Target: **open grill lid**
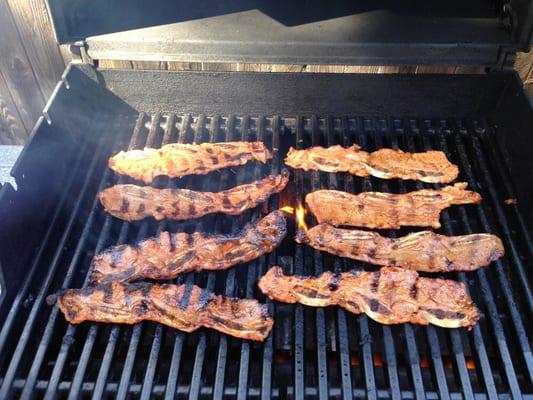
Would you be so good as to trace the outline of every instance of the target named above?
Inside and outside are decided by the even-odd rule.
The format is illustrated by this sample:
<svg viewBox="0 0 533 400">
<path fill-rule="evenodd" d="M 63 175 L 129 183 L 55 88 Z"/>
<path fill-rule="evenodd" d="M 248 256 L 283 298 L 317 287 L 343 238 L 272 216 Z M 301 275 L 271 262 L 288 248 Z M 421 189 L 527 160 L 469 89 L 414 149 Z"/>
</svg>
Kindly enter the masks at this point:
<svg viewBox="0 0 533 400">
<path fill-rule="evenodd" d="M 529 48 L 533 23 L 533 10 L 530 1 L 522 0 L 501 1 L 487 0 L 412 1 L 400 2 L 391 0 L 337 1 L 235 0 L 231 1 L 185 0 L 180 1 L 154 0 L 148 2 L 141 0 L 48 0 L 57 36 L 60 43 L 83 41 L 91 58 L 121 60 L 251 63 L 379 65 L 497 66 L 513 60 L 509 55 Z"/>
</svg>

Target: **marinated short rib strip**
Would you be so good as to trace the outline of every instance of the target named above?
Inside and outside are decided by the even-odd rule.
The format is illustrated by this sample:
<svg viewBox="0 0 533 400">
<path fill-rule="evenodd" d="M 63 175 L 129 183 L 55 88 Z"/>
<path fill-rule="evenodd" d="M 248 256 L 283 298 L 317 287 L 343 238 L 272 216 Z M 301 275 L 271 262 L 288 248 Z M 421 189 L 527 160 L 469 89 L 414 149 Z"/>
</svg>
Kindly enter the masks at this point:
<svg viewBox="0 0 533 400">
<path fill-rule="evenodd" d="M 326 148 L 319 146 L 301 150 L 290 149 L 285 160 L 286 165 L 299 169 L 329 172 L 345 172 L 362 177 L 372 176 L 387 179 L 396 178 L 418 180 L 429 183 L 447 183 L 456 179 L 459 173 L 458 167 L 450 162 L 442 151 L 429 151 L 417 153 L 409 153 L 393 149 L 380 149 L 370 153 L 360 150 L 359 146 L 344 147 L 336 145 Z"/>
<path fill-rule="evenodd" d="M 252 160 L 256 160 L 264 163 L 273 156 L 262 142 L 226 142 L 224 143 L 180 144 L 168 144 L 159 149 L 149 148 L 138 150 L 122 151 L 109 159 L 109 167 L 116 172 L 150 184 L 156 176 L 164 175 L 172 178 L 195 174 L 205 174 L 226 167 L 243 165 Z"/>
<path fill-rule="evenodd" d="M 472 271 L 488 265 L 505 254 L 502 242 L 497 236 L 489 234 L 473 234 L 461 236 L 443 236 L 430 231 L 424 231 L 397 238 L 386 238 L 375 232 L 337 228 L 323 222 L 307 231 L 299 230 L 295 239 L 299 243 L 304 243 L 316 249 L 340 256 L 381 266 L 396 266 L 411 270 L 427 272 Z"/>
<path fill-rule="evenodd" d="M 457 183 L 452 186 L 447 186 L 439 190 L 424 189 L 402 194 L 396 194 L 377 192 L 364 192 L 356 195 L 340 191 L 330 190 L 321 190 L 310 193 L 306 196 L 306 203 L 310 210 L 316 217 L 319 223 L 325 222 L 336 226 L 345 225 L 371 228 L 392 229 L 398 229 L 402 226 L 417 226 L 438 228 L 441 226 L 439 220 L 441 211 L 451 205 L 470 204 L 478 204 L 481 200 L 481 196 L 477 193 L 466 189 L 467 183 Z"/>
<path fill-rule="evenodd" d="M 206 292 L 202 288 L 192 285 L 174 285 L 170 284 L 158 285 L 143 282 L 132 284 L 117 282 L 79 289 L 68 289 L 46 299 L 50 305 L 56 301 L 68 322 L 76 324 L 86 321 L 133 324 L 146 320 L 154 321 L 185 332 L 192 332 L 202 327 L 211 328 L 236 337 L 253 340 L 262 341 L 268 336 L 273 324 L 273 319 L 269 316 L 267 306 L 250 299 L 240 299 L 221 296 Z"/>
<path fill-rule="evenodd" d="M 173 279 L 179 274 L 199 270 L 223 270 L 238 264 L 247 262 L 269 253 L 280 244 L 287 232 L 285 216 L 282 211 L 273 211 L 255 224 L 247 224 L 240 233 L 234 235 L 212 234 L 196 232 L 192 234 L 161 232 L 159 236 L 142 241 L 137 246 L 125 245 L 114 246 L 95 256 L 92 262 L 93 271 L 91 277 L 92 283 L 106 283 L 114 280 L 123 281 L 131 281 L 141 279 Z"/>
<path fill-rule="evenodd" d="M 289 178 L 289 172 L 285 170 L 279 175 L 272 175 L 249 184 L 242 185 L 220 192 L 201 192 L 185 189 L 159 189 L 128 184 L 113 186 L 104 190 L 99 193 L 99 198 L 106 211 L 116 217 L 128 221 L 141 220 L 152 216 L 157 220 L 167 219 L 178 220 L 184 220 L 198 218 L 208 214 L 219 213 L 237 215 L 264 202 L 273 194 L 282 191 L 287 185 Z"/>
<path fill-rule="evenodd" d="M 413 323 L 425 325 L 430 323 L 444 328 L 471 327 L 479 320 L 479 313 L 462 283 L 449 280 L 418 277 L 418 272 L 392 267 L 385 267 L 375 272 L 355 271 L 339 273 L 326 272 L 317 277 L 285 276 L 280 267 L 273 267 L 259 281 L 259 289 L 272 300 L 288 303 L 298 303 L 315 307 L 337 305 L 355 314 L 364 313 L 376 321 L 385 324 Z"/>
</svg>

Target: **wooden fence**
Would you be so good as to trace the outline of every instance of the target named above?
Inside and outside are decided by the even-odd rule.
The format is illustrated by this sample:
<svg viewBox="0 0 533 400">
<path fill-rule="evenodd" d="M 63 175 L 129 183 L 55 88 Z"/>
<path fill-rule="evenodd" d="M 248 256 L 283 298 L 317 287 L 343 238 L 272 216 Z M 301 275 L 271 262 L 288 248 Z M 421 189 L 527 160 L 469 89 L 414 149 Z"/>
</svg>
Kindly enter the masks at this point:
<svg viewBox="0 0 533 400">
<path fill-rule="evenodd" d="M 65 67 L 72 59 L 67 46 L 60 46 L 56 43 L 45 0 L 0 0 L 0 144 L 24 144 L 28 139 L 32 129 L 62 73 Z M 273 65 L 251 64 L 200 63 L 156 62 L 99 60 L 99 66 L 103 68 L 190 70 L 280 72 L 323 72 L 346 73 L 368 72 L 375 73 L 459 73 L 480 72 L 480 69 L 435 67 L 360 67 L 337 65 Z M 528 54 L 520 54 L 515 66 L 532 94 L 533 90 L 533 51 Z"/>
</svg>

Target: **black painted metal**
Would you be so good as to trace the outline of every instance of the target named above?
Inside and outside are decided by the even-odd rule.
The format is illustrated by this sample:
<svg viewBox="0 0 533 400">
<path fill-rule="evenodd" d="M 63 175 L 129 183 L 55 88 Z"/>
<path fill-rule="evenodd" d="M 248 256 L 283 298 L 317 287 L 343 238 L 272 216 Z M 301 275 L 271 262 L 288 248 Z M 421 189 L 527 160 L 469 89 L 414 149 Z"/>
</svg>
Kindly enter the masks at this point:
<svg viewBox="0 0 533 400">
<path fill-rule="evenodd" d="M 95 59 L 112 59 L 197 62 L 392 65 L 464 65 L 497 66 L 505 54 L 525 50 L 529 45 L 532 24 L 531 2 L 527 0 L 499 1 L 478 0 L 465 2 L 458 0 L 442 2 L 413 1 L 400 3 L 393 1 L 348 1 L 322 2 L 267 0 L 200 1 L 196 0 L 173 2 L 166 0 L 154 0 L 149 3 L 137 0 L 93 1 L 89 3 L 82 0 L 48 0 L 58 40 L 62 43 L 87 40 L 88 54 Z"/>
<path fill-rule="evenodd" d="M 458 92 L 463 81 L 470 90 L 478 87 L 486 98 L 479 100 L 477 92 L 455 102 L 455 106 L 478 105 L 454 110 L 454 100 L 445 94 L 446 85 L 436 77 L 423 79 L 442 96 L 431 106 L 440 118 L 378 116 L 390 105 L 392 110 L 415 109 L 430 89 L 410 78 L 377 78 L 373 93 L 370 77 L 336 79 L 327 75 L 332 92 L 346 84 L 359 98 L 342 97 L 350 113 L 289 114 L 273 115 L 272 108 L 281 106 L 266 100 L 264 114 L 249 113 L 247 108 L 260 108 L 261 98 L 248 97 L 251 103 L 241 105 L 247 113 L 233 114 L 237 99 L 229 101 L 227 114 L 178 113 L 171 108 L 172 86 L 160 102 L 161 112 L 137 108 L 146 100 L 124 103 L 120 96 L 131 86 L 108 78 L 127 75 L 102 75 L 116 90 L 115 95 L 102 94 L 99 81 L 79 82 L 72 77 L 69 90 L 61 89 L 50 110 L 57 135 L 68 134 L 79 157 L 71 169 L 57 175 L 62 191 L 41 194 L 45 203 L 54 205 L 42 234 L 42 245 L 33 249 L 24 279 L 4 315 L 8 316 L 0 328 L 0 398 L 8 398 L 209 398 L 421 398 L 462 398 L 533 397 L 533 362 L 531 352 L 531 297 L 529 265 L 533 255 L 527 223 L 517 205 L 503 203 L 516 195 L 498 142 L 493 137 L 506 128 L 493 123 L 491 110 L 498 121 L 497 90 L 512 87 L 507 78 L 444 79 Z M 369 266 L 318 252 L 292 242 L 294 222 L 290 221 L 290 234 L 277 252 L 227 271 L 190 274 L 175 280 L 229 295 L 259 299 L 267 304 L 276 321 L 273 333 L 264 343 L 246 342 L 206 330 L 187 335 L 149 322 L 130 327 L 86 323 L 75 327 L 66 323 L 57 308 L 44 305 L 44 296 L 63 287 L 77 287 L 87 284 L 89 262 L 94 252 L 115 243 L 134 242 L 164 229 L 175 231 L 205 230 L 227 232 L 240 228 L 246 222 L 280 206 L 301 202 L 306 192 L 323 187 L 356 192 L 363 190 L 408 191 L 432 185 L 354 177 L 344 174 L 306 173 L 296 170 L 287 190 L 264 205 L 239 217 L 214 216 L 184 223 L 146 221 L 126 224 L 105 214 L 95 196 L 98 190 L 119 181 L 106 167 L 106 158 L 118 148 L 156 146 L 171 142 L 239 140 L 263 140 L 275 153 L 272 163 L 234 168 L 203 176 L 156 183 L 215 191 L 279 171 L 288 147 L 358 143 L 366 149 L 397 147 L 409 152 L 441 148 L 461 169 L 461 178 L 485 198 L 480 206 L 453 207 L 443 213 L 441 232 L 452 235 L 486 231 L 500 235 L 508 254 L 500 261 L 478 272 L 446 276 L 464 282 L 483 313 L 479 324 L 471 332 L 418 326 L 381 326 L 365 316 L 356 316 L 336 308 L 316 309 L 270 302 L 257 291 L 255 282 L 271 265 L 280 264 L 287 272 L 309 274 Z M 49 136 L 36 135 L 17 165 L 22 190 L 12 196 L 25 196 L 36 170 L 41 178 L 52 159 L 34 161 Z M 307 96 L 313 90 L 300 83 L 295 88 L 306 108 L 327 107 L 326 101 Z M 211 93 L 231 89 L 234 76 L 227 82 L 207 73 L 202 96 L 207 96 L 207 83 L 216 84 Z M 401 97 L 409 104 L 397 105 L 384 95 L 398 92 L 395 82 L 413 95 Z M 284 77 L 260 78 L 276 99 Z M 86 104 L 92 113 L 61 120 L 62 112 L 82 111 Z M 163 74 L 156 74 L 154 88 L 163 82 Z M 192 74 L 191 84 L 200 82 L 198 74 Z M 188 85 L 184 75 L 176 83 Z M 298 103 L 287 106 L 290 111 L 299 108 Z M 99 98 L 102 104 L 91 104 L 91 99 Z M 360 104 L 364 113 L 355 116 Z M 179 94 L 173 102 L 182 102 Z"/>
</svg>

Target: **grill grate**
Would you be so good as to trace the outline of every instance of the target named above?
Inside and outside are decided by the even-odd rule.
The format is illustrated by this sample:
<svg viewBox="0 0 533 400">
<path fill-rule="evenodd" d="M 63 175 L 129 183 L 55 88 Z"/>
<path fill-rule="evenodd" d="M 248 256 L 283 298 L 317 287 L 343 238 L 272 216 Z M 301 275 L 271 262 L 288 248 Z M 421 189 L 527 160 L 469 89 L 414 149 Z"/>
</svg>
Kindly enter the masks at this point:
<svg viewBox="0 0 533 400">
<path fill-rule="evenodd" d="M 504 199 L 515 198 L 503 159 L 494 143 L 495 129 L 486 121 L 464 120 L 456 121 L 350 117 L 216 117 L 141 113 L 134 118 L 118 118 L 112 127 L 117 134 L 102 137 L 95 149 L 85 147 L 65 184 L 65 195 L 59 201 L 42 245 L 37 249 L 26 279 L 0 331 L 0 398 L 60 397 L 125 398 L 298 398 L 460 398 L 533 397 L 533 361 L 530 344 L 533 303 L 526 270 L 533 256 L 533 247 L 526 225 L 515 204 L 505 204 Z M 294 172 L 288 191 L 272 197 L 267 204 L 238 217 L 212 216 L 189 222 L 121 222 L 105 214 L 95 196 L 99 189 L 127 179 L 115 177 L 105 166 L 108 155 L 122 148 L 157 147 L 168 143 L 240 140 L 263 140 L 274 153 L 273 162 L 265 166 L 253 164 L 212 174 L 213 180 L 193 176 L 156 184 L 217 191 L 279 171 L 288 147 L 359 143 L 366 151 L 388 146 L 410 151 L 441 149 L 460 167 L 460 178 L 485 198 L 480 206 L 454 207 L 442 212 L 443 232 L 450 235 L 486 231 L 500 235 L 508 253 L 503 259 L 476 273 L 449 275 L 465 283 L 484 316 L 471 332 L 410 325 L 384 326 L 337 308 L 313 309 L 298 305 L 275 304 L 258 293 L 255 282 L 271 265 L 280 264 L 288 273 L 318 274 L 325 270 L 339 271 L 367 265 L 334 257 L 293 242 L 290 234 L 278 250 L 246 265 L 219 272 L 189 274 L 176 280 L 232 296 L 255 298 L 265 301 L 275 318 L 274 333 L 263 343 L 247 342 L 207 330 L 188 335 L 153 323 L 126 326 L 95 324 L 68 325 L 57 310 L 44 304 L 45 296 L 63 287 L 77 287 L 87 284 L 87 267 L 93 254 L 114 243 L 133 242 L 167 228 L 174 231 L 213 230 L 223 233 L 238 230 L 245 222 L 283 205 L 301 203 L 306 192 L 327 187 L 356 193 L 370 190 L 402 192 L 423 188 L 422 183 L 390 181 L 339 174 Z"/>
</svg>

